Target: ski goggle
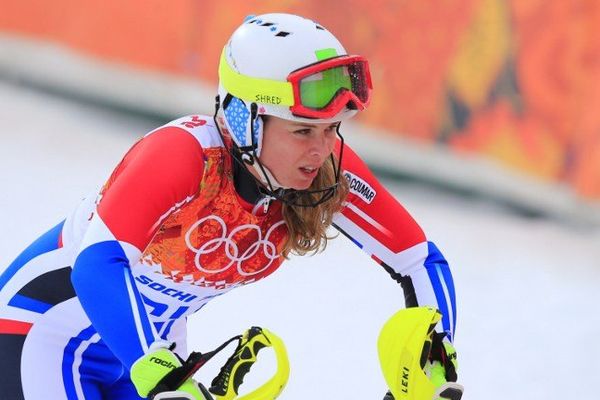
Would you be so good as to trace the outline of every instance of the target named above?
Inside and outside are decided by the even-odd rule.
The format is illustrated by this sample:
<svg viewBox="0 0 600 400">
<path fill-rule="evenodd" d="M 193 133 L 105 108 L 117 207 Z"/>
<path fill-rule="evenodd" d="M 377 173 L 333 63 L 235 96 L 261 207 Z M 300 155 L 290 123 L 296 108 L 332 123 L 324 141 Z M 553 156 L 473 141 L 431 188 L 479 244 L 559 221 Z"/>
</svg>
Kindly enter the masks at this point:
<svg viewBox="0 0 600 400">
<path fill-rule="evenodd" d="M 288 106 L 293 114 L 299 117 L 319 119 L 331 119 L 345 107 L 357 110 L 363 110 L 368 106 L 371 97 L 372 85 L 368 62 L 364 57 L 353 55 L 339 56 L 320 61 L 301 68 L 290 73 L 286 82 L 267 79 L 250 77 L 236 72 L 229 65 L 223 52 L 221 56 L 219 71 L 219 77 L 222 85 L 228 92 L 237 97 L 247 101 L 277 106 Z"/>
</svg>

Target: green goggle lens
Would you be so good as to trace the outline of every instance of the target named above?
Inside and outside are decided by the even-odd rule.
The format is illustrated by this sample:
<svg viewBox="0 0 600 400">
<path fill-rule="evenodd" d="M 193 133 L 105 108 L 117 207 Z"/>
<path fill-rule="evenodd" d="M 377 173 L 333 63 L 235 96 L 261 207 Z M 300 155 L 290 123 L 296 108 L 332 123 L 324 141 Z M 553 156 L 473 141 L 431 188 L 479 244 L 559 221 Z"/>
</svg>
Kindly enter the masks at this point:
<svg viewBox="0 0 600 400">
<path fill-rule="evenodd" d="M 341 89 L 352 90 L 352 81 L 347 66 L 336 67 L 308 76 L 300 81 L 300 96 L 302 104 L 307 107 L 318 109 L 326 107 Z"/>
</svg>

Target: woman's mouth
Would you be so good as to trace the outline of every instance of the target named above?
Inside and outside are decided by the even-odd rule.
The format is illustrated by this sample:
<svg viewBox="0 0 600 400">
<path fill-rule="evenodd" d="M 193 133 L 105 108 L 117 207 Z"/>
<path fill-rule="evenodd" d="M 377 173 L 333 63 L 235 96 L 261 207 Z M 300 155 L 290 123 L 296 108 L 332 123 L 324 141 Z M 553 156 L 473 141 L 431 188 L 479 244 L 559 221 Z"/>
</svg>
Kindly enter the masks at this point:
<svg viewBox="0 0 600 400">
<path fill-rule="evenodd" d="M 318 172 L 319 168 L 317 167 L 299 167 L 300 170 L 305 176 L 310 178 L 313 179 L 315 178 Z"/>
</svg>

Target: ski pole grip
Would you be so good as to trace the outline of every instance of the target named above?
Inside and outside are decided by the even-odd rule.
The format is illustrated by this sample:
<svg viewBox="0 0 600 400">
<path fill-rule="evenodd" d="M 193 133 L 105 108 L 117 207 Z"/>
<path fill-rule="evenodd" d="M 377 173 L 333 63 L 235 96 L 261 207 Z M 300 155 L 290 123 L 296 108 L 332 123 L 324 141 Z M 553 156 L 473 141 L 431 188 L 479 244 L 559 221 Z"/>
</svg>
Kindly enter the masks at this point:
<svg viewBox="0 0 600 400">
<path fill-rule="evenodd" d="M 258 351 L 269 345 L 260 327 L 251 327 L 246 333 L 235 352 L 223 367 L 218 375 L 213 381 L 210 391 L 215 394 L 228 397 L 232 394 L 232 389 L 236 396 L 239 392 L 239 388 L 242 384 L 244 378 L 250 370 L 252 366 L 257 360 Z"/>
</svg>

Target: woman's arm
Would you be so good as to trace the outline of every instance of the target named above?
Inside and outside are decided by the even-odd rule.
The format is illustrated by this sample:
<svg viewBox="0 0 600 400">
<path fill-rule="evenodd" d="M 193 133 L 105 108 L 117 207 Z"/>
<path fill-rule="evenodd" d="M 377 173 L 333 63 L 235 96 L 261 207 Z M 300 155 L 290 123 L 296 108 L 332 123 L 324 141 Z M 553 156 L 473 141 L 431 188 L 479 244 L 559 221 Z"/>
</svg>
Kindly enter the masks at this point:
<svg viewBox="0 0 600 400">
<path fill-rule="evenodd" d="M 392 278 L 401 284 L 404 291 L 406 306 L 411 307 L 428 305 L 439 309 L 443 315 L 442 328 L 448 334 L 448 338 L 452 341 L 456 322 L 456 300 L 452 275 L 448 264 L 442 254 L 433 242 L 429 241 L 418 224 L 398 201 L 386 190 L 374 176 L 363 161 L 346 145 L 343 152 L 342 167 L 350 185 L 350 193 L 345 208 L 334 218 L 334 226 L 368 254 L 389 273 Z"/>
<path fill-rule="evenodd" d="M 131 273 L 130 266 L 135 264 L 165 218 L 177 207 L 190 200 L 198 190 L 204 167 L 203 153 L 198 141 L 189 133 L 177 127 L 164 127 L 146 136 L 131 149 L 117 167 L 102 191 L 98 205 L 91 219 L 73 268 L 72 283 L 83 307 L 94 327 L 111 350 L 128 368 L 154 345 L 160 345 L 160 339 L 149 319 Z"/>
</svg>

